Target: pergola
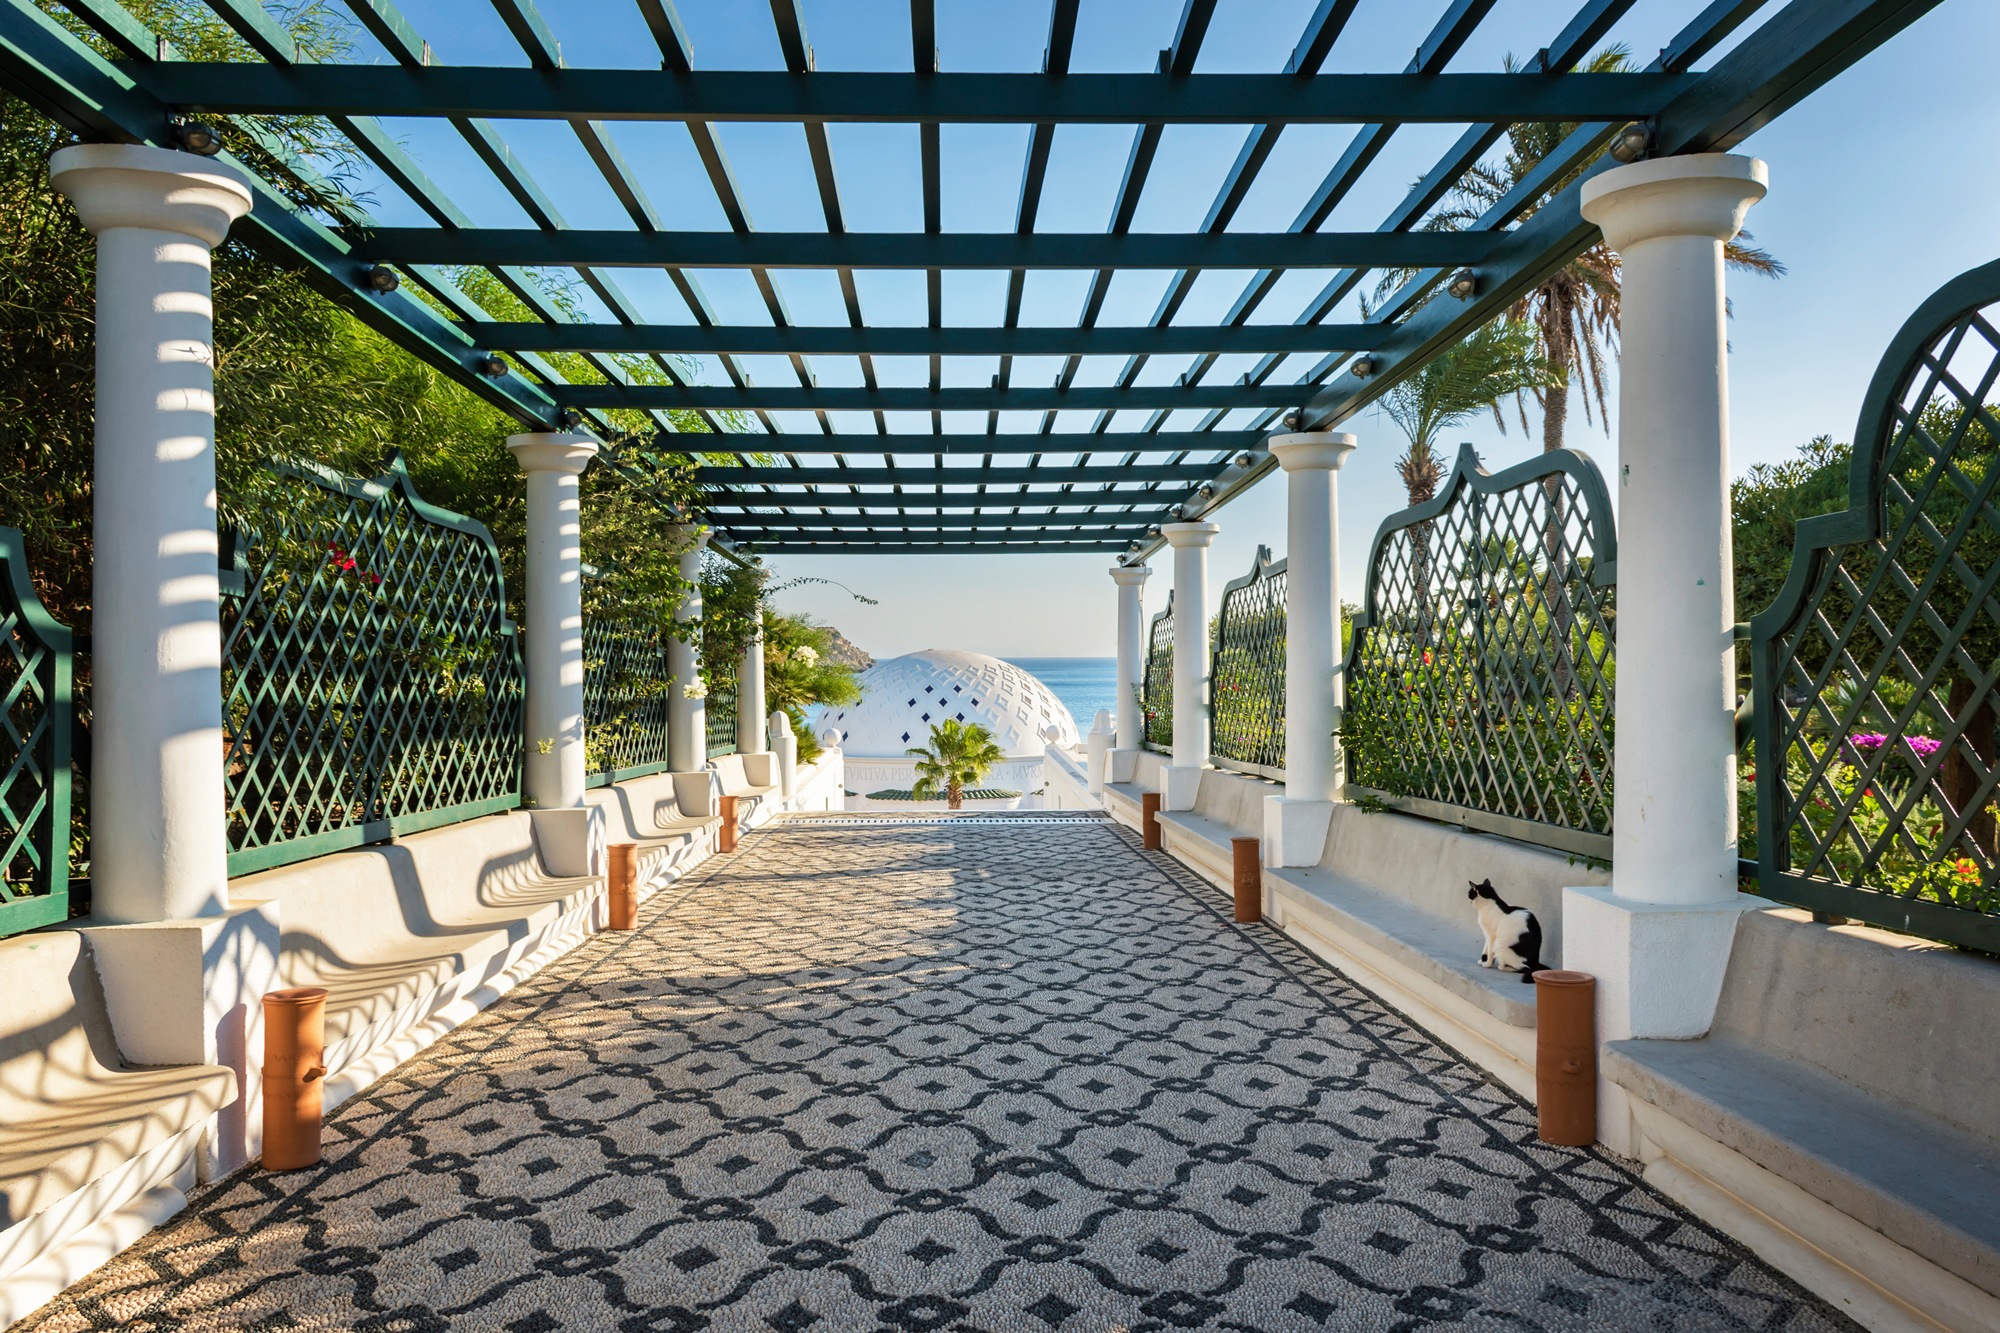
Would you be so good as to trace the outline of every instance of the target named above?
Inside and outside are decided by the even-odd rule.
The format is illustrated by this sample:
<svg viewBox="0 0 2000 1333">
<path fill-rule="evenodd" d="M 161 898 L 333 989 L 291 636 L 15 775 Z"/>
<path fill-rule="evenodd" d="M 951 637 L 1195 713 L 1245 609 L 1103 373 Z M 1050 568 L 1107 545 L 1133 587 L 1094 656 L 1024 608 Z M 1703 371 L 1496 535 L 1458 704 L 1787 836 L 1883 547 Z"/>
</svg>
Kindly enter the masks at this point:
<svg viewBox="0 0 2000 1333">
<path fill-rule="evenodd" d="M 227 64 L 187 60 L 113 0 L 68 0 L 67 10 L 118 52 L 109 59 L 30 0 L 0 0 L 0 79 L 89 140 L 187 147 L 185 120 L 227 114 L 255 136 L 258 116 L 323 116 L 432 222 L 422 227 L 381 227 L 357 204 L 316 216 L 267 179 L 253 180 L 254 207 L 235 234 L 293 265 L 360 319 L 536 429 L 606 425 L 608 409 L 690 410 L 719 429 L 727 412 L 762 433 L 660 440 L 658 448 L 708 457 L 697 471 L 713 528 L 760 553 L 1108 551 L 1135 561 L 1160 546 L 1160 525 L 1200 518 L 1277 466 L 1263 442 L 1272 430 L 1323 430 L 1344 420 L 1598 239 L 1580 213 L 1580 186 L 1615 140 L 1626 157 L 1726 151 L 1932 7 L 1936 0 L 1790 0 L 1711 0 L 1637 73 L 1575 72 L 1640 0 L 1586 0 L 1558 32 L 1521 34 L 1534 57 L 1517 73 L 1458 73 L 1452 65 L 1496 0 L 1436 0 L 1437 22 L 1401 71 L 1323 73 L 1360 0 L 1319 0 L 1283 69 L 1259 74 L 1196 73 L 1218 0 L 1185 0 L 1172 43 L 1149 74 L 1074 72 L 1080 0 L 1052 0 L 1042 70 L 960 74 L 937 69 L 935 0 L 911 0 L 908 73 L 816 72 L 799 0 L 771 0 L 783 70 L 698 69 L 671 0 L 634 0 L 656 45 L 660 68 L 571 69 L 533 0 L 493 0 L 524 56 L 514 67 L 439 66 L 428 43 L 389 0 L 346 0 L 379 49 L 374 63 L 308 64 L 259 0 L 207 0 L 259 59 Z M 870 234 L 846 226 L 827 125 L 858 120 L 920 126 L 923 232 Z M 802 125 L 825 228 L 786 234 L 755 229 L 714 126 L 732 120 Z M 946 231 L 942 205 L 942 124 L 978 122 L 1032 126 L 1014 214 L 992 232 Z M 1132 230 L 1166 126 L 1195 123 L 1243 125 L 1243 143 L 1197 228 L 1173 234 Z M 1133 126 L 1111 213 L 1101 233 L 1053 233 L 1037 225 L 1058 126 Z M 692 139 L 729 230 L 669 231 L 617 144 L 616 121 L 679 121 Z M 574 228 L 502 139 L 496 121 L 564 120 L 631 219 L 625 229 Z M 385 116 L 447 119 L 534 226 L 477 227 L 384 127 Z M 1284 232 L 1234 231 L 1239 211 L 1286 126 L 1354 124 L 1358 128 Z M 1461 125 L 1459 137 L 1371 232 L 1321 230 L 1403 125 Z M 1464 230 L 1428 227 L 1436 206 L 1522 121 L 1575 125 L 1556 151 Z M 929 318 L 919 327 L 867 326 L 853 275 L 867 269 L 922 270 Z M 992 327 L 945 327 L 942 294 L 946 270 L 1006 271 L 1005 317 Z M 1083 270 L 1091 275 L 1075 327 L 1022 327 L 1019 316 L 1030 271 Z M 845 302 L 846 326 L 796 325 L 770 275 L 778 269 L 832 270 Z M 1099 323 L 1114 275 L 1130 268 L 1171 273 L 1152 318 L 1132 327 Z M 748 270 L 770 315 L 765 324 L 723 324 L 701 289 L 702 269 Z M 685 302 L 691 323 L 651 324 L 621 286 L 619 269 L 662 270 Z M 498 322 L 453 283 L 448 266 L 484 267 L 540 316 L 539 322 Z M 572 271 L 616 320 L 574 321 L 533 280 L 534 267 Z M 1241 292 L 1216 322 L 1180 322 L 1196 280 L 1210 269 L 1242 273 Z M 1328 322 L 1353 291 L 1387 271 L 1409 275 L 1359 322 Z M 1323 285 L 1286 323 L 1268 300 L 1290 273 L 1309 273 Z M 928 383 L 903 389 L 878 382 L 876 358 L 926 358 Z M 946 357 L 998 359 L 989 385 L 947 388 Z M 819 387 L 814 359 L 858 360 L 861 388 Z M 789 357 L 792 382 L 753 384 L 740 357 Z M 636 384 L 608 354 L 653 356 L 666 383 Z M 602 382 L 569 383 L 546 358 L 582 352 Z M 1061 357 L 1053 383 L 1021 383 L 1015 357 Z M 1124 358 L 1108 385 L 1078 384 L 1086 356 Z M 690 356 L 715 357 L 726 382 L 691 382 Z M 985 413 L 984 431 L 946 430 L 945 413 Z M 812 413 L 819 433 L 779 430 L 779 413 Z M 1037 430 L 1001 430 L 1001 412 L 1040 413 Z M 1254 368 L 1231 379 L 1216 366 L 1232 354 L 1253 354 Z M 888 413 L 927 415 L 929 431 L 892 430 Z M 858 413 L 874 430 L 844 429 L 834 414 Z M 316 179 L 314 162 L 288 160 L 297 181 Z"/>
</svg>

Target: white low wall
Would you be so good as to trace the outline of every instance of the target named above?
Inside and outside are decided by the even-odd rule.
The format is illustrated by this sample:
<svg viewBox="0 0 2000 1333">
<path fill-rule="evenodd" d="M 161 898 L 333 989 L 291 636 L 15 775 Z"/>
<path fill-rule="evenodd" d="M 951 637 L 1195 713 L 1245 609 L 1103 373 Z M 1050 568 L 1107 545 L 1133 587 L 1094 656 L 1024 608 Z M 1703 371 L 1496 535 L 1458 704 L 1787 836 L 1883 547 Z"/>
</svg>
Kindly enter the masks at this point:
<svg viewBox="0 0 2000 1333">
<path fill-rule="evenodd" d="M 847 790 L 861 796 L 880 790 L 907 790 L 913 785 L 915 760 L 911 759 L 847 756 L 845 760 Z M 981 787 L 1016 791 L 1028 796 L 1041 789 L 1044 760 L 1037 757 L 1030 759 L 1009 759 L 995 766 L 980 783 Z"/>
</svg>

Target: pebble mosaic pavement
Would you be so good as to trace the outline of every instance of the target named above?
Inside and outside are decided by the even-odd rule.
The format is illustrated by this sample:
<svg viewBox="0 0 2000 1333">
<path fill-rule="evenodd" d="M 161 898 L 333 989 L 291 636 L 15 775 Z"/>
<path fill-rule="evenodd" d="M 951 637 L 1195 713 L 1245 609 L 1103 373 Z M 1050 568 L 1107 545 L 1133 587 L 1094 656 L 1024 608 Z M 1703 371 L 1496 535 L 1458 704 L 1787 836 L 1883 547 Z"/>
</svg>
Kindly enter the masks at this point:
<svg viewBox="0 0 2000 1333">
<path fill-rule="evenodd" d="M 1119 828 L 1097 821 L 840 821 L 777 825 L 653 898 L 634 934 L 596 936 L 332 1115 L 324 1165 L 307 1173 L 239 1175 L 198 1193 L 191 1208 L 19 1326 L 26 1333 L 92 1330 L 694 1331 L 1159 1330 L 1833 1330 L 1848 1322 L 1600 1154 L 1540 1145 L 1529 1108 L 1268 928 L 1230 925 L 1220 896 Z"/>
</svg>

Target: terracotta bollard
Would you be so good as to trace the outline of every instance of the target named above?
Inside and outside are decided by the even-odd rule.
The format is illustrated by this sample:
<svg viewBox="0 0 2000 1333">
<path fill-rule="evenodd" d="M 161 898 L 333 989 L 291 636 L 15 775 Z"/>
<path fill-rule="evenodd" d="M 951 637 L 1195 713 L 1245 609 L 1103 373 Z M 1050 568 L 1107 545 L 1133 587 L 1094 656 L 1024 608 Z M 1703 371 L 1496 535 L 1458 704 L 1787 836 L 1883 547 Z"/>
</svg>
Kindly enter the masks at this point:
<svg viewBox="0 0 2000 1333">
<path fill-rule="evenodd" d="M 1142 827 L 1142 846 L 1148 850 L 1162 850 L 1162 831 L 1157 819 L 1161 804 L 1161 794 L 1157 792 L 1142 792 L 1141 797 Z"/>
<path fill-rule="evenodd" d="M 608 849 L 607 896 L 609 929 L 622 931 L 636 928 L 637 910 L 638 845 L 629 843 L 612 843 Z"/>
<path fill-rule="evenodd" d="M 320 1163 L 324 1080 L 328 1071 L 324 1063 L 326 988 L 302 987 L 270 992 L 264 995 L 265 1049 L 262 1077 L 264 1143 L 261 1163 L 268 1170 L 281 1171 L 308 1168 Z"/>
<path fill-rule="evenodd" d="M 732 853 L 737 850 L 739 832 L 738 817 L 738 796 L 725 794 L 719 797 L 719 812 L 721 823 L 718 832 L 718 851 L 722 853 Z"/>
<path fill-rule="evenodd" d="M 1262 920 L 1261 839 L 1254 837 L 1235 837 L 1231 839 L 1234 899 L 1234 920 L 1239 923 L 1254 923 Z"/>
<path fill-rule="evenodd" d="M 1539 1138 L 1551 1144 L 1586 1147 L 1597 1140 L 1597 1056 L 1594 1019 L 1595 979 L 1591 974 L 1562 970 L 1547 970 L 1534 973 L 1537 1007 L 1536 1083 Z"/>
</svg>

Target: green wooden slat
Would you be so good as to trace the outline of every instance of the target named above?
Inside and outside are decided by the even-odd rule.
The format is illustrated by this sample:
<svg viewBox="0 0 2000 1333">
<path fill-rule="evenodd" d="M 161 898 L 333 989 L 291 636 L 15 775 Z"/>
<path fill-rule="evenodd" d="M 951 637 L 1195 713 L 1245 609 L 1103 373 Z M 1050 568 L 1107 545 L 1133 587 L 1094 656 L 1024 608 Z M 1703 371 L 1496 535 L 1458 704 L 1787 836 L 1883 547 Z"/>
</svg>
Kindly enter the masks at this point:
<svg viewBox="0 0 2000 1333">
<path fill-rule="evenodd" d="M 51 617 L 34 588 L 24 539 L 18 530 L 0 527 L 0 846 L 0 938 L 68 919 L 71 845 L 74 640 L 71 631 Z"/>
<path fill-rule="evenodd" d="M 1309 79 L 1283 74 L 1070 74 L 1058 79 L 1036 74 L 958 72 L 945 77 L 901 73 L 730 71 L 660 71 L 625 69 L 521 69 L 512 67 L 332 65 L 280 67 L 179 61 L 147 72 L 147 88 L 165 101 L 200 110 L 249 114 L 355 114 L 530 119 L 833 122 L 1216 124 L 1506 123 L 1647 118 L 1693 85 L 1693 76 L 1666 74 L 1573 75 L 1553 80 L 1538 74 L 1323 74 Z"/>
</svg>

